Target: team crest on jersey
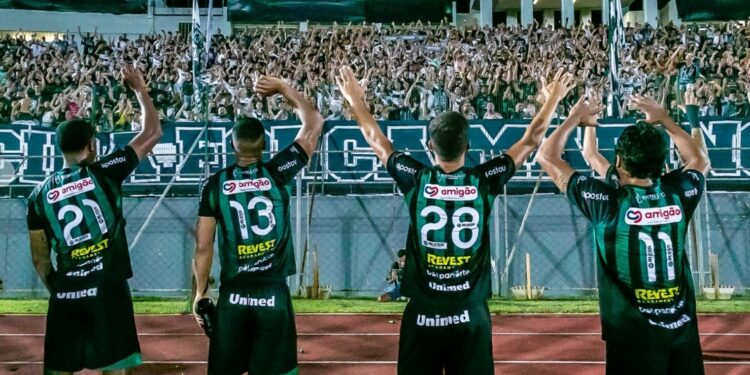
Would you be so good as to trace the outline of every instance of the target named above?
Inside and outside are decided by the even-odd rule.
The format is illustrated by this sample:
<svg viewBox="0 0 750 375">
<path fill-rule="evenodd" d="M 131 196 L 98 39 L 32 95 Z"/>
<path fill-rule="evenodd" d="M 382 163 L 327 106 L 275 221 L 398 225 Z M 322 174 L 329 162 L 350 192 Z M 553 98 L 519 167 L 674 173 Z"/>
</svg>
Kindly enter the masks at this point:
<svg viewBox="0 0 750 375">
<path fill-rule="evenodd" d="M 88 177 L 83 179 L 72 182 L 51 190 L 47 193 L 46 197 L 48 203 L 52 204 L 71 197 L 90 191 L 94 190 L 96 186 L 92 178 Z"/>
<path fill-rule="evenodd" d="M 670 205 L 670 206 L 651 208 L 631 208 L 626 211 L 625 216 L 625 222 L 629 225 L 638 225 L 642 226 L 649 225 L 660 225 L 680 222 L 683 218 L 682 209 L 676 205 Z"/>
<path fill-rule="evenodd" d="M 270 190 L 272 186 L 270 180 L 267 178 L 260 178 L 258 179 L 252 179 L 236 180 L 228 181 L 223 184 L 222 188 L 224 195 L 231 195 L 240 193 L 251 192 L 266 191 Z"/>
<path fill-rule="evenodd" d="M 469 185 L 465 186 L 444 186 L 432 184 L 427 184 L 423 191 L 424 198 L 448 201 L 469 201 L 477 199 L 478 195 L 477 188 Z"/>
</svg>

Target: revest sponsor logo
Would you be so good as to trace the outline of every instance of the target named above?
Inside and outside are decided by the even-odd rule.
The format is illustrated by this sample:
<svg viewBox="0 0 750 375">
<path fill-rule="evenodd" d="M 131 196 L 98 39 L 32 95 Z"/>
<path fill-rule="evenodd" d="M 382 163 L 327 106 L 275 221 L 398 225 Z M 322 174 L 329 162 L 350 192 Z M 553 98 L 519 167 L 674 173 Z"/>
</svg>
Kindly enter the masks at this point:
<svg viewBox="0 0 750 375">
<path fill-rule="evenodd" d="M 423 195 L 425 198 L 432 199 L 450 201 L 465 201 L 476 200 L 478 197 L 478 192 L 476 187 L 468 185 L 466 186 L 444 186 L 432 184 L 427 184 L 423 190 Z"/>
<path fill-rule="evenodd" d="M 93 180 L 89 177 L 69 183 L 56 188 L 49 191 L 46 196 L 47 202 L 51 204 L 86 192 L 94 190 L 96 186 Z"/>
<path fill-rule="evenodd" d="M 247 192 L 267 191 L 271 189 L 272 186 L 270 180 L 267 178 L 261 178 L 257 179 L 253 179 L 235 180 L 225 182 L 222 186 L 222 190 L 225 195 L 230 195 Z"/>
<path fill-rule="evenodd" d="M 126 159 L 125 157 L 117 157 L 115 158 L 110 160 L 102 164 L 101 165 L 102 168 L 106 168 L 105 169 L 117 164 L 123 163 L 127 160 Z"/>
<path fill-rule="evenodd" d="M 602 193 L 596 193 L 584 191 L 583 190 L 582 195 L 583 199 L 589 200 L 608 201 L 609 201 L 609 195 Z"/>
<path fill-rule="evenodd" d="M 671 302 L 680 295 L 680 288 L 676 286 L 676 287 L 665 288 L 661 289 L 644 289 L 638 288 L 634 290 L 635 296 L 639 303 L 664 303 Z"/>
<path fill-rule="evenodd" d="M 676 205 L 670 205 L 670 206 L 651 208 L 631 208 L 626 211 L 625 216 L 625 222 L 629 225 L 639 225 L 643 226 L 648 225 L 660 225 L 679 222 L 684 218 L 680 207 Z"/>
<path fill-rule="evenodd" d="M 238 257 L 241 259 L 245 258 L 254 257 L 273 249 L 276 239 L 269 240 L 249 245 L 241 245 L 237 246 Z"/>
<path fill-rule="evenodd" d="M 71 259 L 88 259 L 98 255 L 103 251 L 108 248 L 108 243 L 109 239 L 105 239 L 90 246 L 83 247 L 76 249 L 72 250 L 70 254 Z"/>
</svg>

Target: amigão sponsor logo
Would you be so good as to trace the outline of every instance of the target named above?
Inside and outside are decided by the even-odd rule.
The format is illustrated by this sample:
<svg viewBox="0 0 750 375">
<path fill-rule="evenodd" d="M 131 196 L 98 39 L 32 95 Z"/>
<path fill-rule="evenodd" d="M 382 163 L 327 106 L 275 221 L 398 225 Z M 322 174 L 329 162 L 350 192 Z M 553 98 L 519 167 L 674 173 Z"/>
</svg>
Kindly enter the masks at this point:
<svg viewBox="0 0 750 375">
<path fill-rule="evenodd" d="M 469 186 L 444 186 L 432 184 L 426 184 L 422 194 L 425 198 L 438 200 L 451 201 L 467 201 L 476 200 L 478 196 L 478 192 L 476 187 L 468 185 Z"/>
<path fill-rule="evenodd" d="M 261 178 L 257 179 L 250 179 L 236 180 L 226 181 L 222 186 L 222 190 L 225 195 L 231 195 L 240 193 L 251 192 L 266 191 L 271 190 L 272 185 L 268 178 Z"/>
<path fill-rule="evenodd" d="M 629 225 L 638 225 L 642 226 L 649 225 L 660 225 L 681 222 L 683 219 L 682 209 L 676 205 L 670 205 L 670 206 L 650 208 L 631 208 L 626 211 L 625 216 L 625 222 Z"/>
<path fill-rule="evenodd" d="M 94 190 L 96 186 L 92 178 L 88 177 L 83 179 L 72 182 L 50 190 L 46 196 L 48 203 L 52 204 L 60 201 L 64 199 L 70 198 L 83 193 Z"/>
</svg>

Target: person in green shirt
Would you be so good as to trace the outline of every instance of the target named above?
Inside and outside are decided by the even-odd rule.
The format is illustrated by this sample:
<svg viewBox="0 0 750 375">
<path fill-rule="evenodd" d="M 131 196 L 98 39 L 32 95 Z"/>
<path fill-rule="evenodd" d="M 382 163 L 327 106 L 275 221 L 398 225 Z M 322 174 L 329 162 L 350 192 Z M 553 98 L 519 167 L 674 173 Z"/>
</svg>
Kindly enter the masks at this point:
<svg viewBox="0 0 750 375">
<path fill-rule="evenodd" d="M 296 273 L 290 221 L 290 190 L 288 186 L 307 163 L 316 148 L 323 124 L 323 118 L 304 97 L 279 78 L 264 76 L 256 83 L 256 92 L 264 96 L 282 94 L 303 122 L 294 142 L 267 161 L 262 160 L 262 153 L 265 147 L 265 132 L 260 120 L 253 118 L 242 119 L 233 127 L 232 142 L 235 152 L 235 163 L 219 171 L 206 180 L 201 190 L 196 235 L 194 266 L 196 289 L 194 310 L 198 324 L 205 325 L 198 311 L 198 302 L 206 296 L 214 249 L 214 236 L 218 237 L 218 251 L 221 267 L 221 282 L 216 310 L 216 322 L 210 322 L 213 331 L 210 337 L 208 364 L 208 374 L 225 375 L 248 373 L 253 374 L 297 374 L 296 328 L 289 289 L 285 278 Z"/>
<path fill-rule="evenodd" d="M 573 86 L 572 76 L 559 71 L 552 83 L 544 86 L 545 103 L 520 140 L 509 148 L 506 153 L 477 166 L 464 166 L 465 155 L 468 150 L 468 120 L 457 112 L 444 112 L 430 123 L 428 148 L 434 154 L 435 166 L 427 166 L 403 152 L 395 151 L 364 103 L 365 92 L 347 64 L 336 78 L 342 94 L 349 104 L 365 139 L 404 195 L 410 216 L 401 294 L 410 298 L 403 315 L 399 342 L 398 373 L 404 375 L 471 374 L 480 375 L 493 374 L 491 322 L 487 302 L 491 292 L 491 272 L 489 244 L 489 217 L 495 197 L 503 192 L 503 187 L 541 142 L 559 102 Z"/>
<path fill-rule="evenodd" d="M 110 374 L 126 374 L 134 367 L 142 363 L 129 287 L 127 281 L 132 275 L 122 204 L 122 183 L 161 139 L 162 129 L 141 73 L 128 65 L 122 72 L 123 81 L 134 91 L 145 114 L 142 129 L 124 148 L 118 149 L 97 161 L 95 129 L 92 124 L 82 120 L 71 120 L 60 125 L 56 130 L 56 141 L 65 161 L 65 167 L 51 176 L 33 190 L 28 200 L 27 215 L 32 261 L 41 280 L 50 293 L 44 345 L 44 374 L 65 374 L 88 368 L 104 371 Z M 56 254 L 55 267 L 51 263 L 50 251 Z"/>
<path fill-rule="evenodd" d="M 617 141 L 615 167 L 620 180 L 619 186 L 582 175 L 560 157 L 569 137 L 577 126 L 596 126 L 596 117 L 603 107 L 595 98 L 582 97 L 572 109 L 564 123 L 554 131 L 540 148 L 537 160 L 556 185 L 592 224 L 598 272 L 600 314 L 603 339 L 606 343 L 607 374 L 704 374 L 703 361 L 697 325 L 695 294 L 685 245 L 688 223 L 700 200 L 704 187 L 704 176 L 709 170 L 709 158 L 686 132 L 671 120 L 667 111 L 652 99 L 633 95 L 631 102 L 635 108 L 645 114 L 646 119 L 625 129 Z M 662 176 L 662 169 L 668 153 L 668 146 L 660 131 L 655 128 L 659 123 L 674 142 L 685 163 L 683 167 Z"/>
</svg>

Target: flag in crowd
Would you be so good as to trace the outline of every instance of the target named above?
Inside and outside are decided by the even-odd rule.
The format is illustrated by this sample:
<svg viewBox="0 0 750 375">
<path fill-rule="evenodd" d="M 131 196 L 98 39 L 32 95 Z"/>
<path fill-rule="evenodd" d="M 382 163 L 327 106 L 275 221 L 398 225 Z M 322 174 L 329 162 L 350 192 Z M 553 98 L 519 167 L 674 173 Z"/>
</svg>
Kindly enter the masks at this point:
<svg viewBox="0 0 750 375">
<path fill-rule="evenodd" d="M 195 114 L 203 114 L 205 111 L 203 91 L 201 76 L 205 62 L 206 51 L 205 46 L 204 34 L 201 29 L 200 20 L 200 9 L 198 4 L 198 0 L 193 0 L 192 17 L 192 21 L 193 27 L 191 35 L 192 61 L 193 90 L 192 99 L 192 107 Z M 210 15 L 209 17 L 209 28 L 210 26 Z"/>
<path fill-rule="evenodd" d="M 620 49 L 623 45 L 624 39 L 623 17 L 621 0 L 608 0 L 609 4 L 608 35 L 609 67 L 609 79 L 611 88 L 607 102 L 608 114 L 609 117 L 620 117 L 622 114 L 621 103 L 620 66 Z"/>
</svg>

